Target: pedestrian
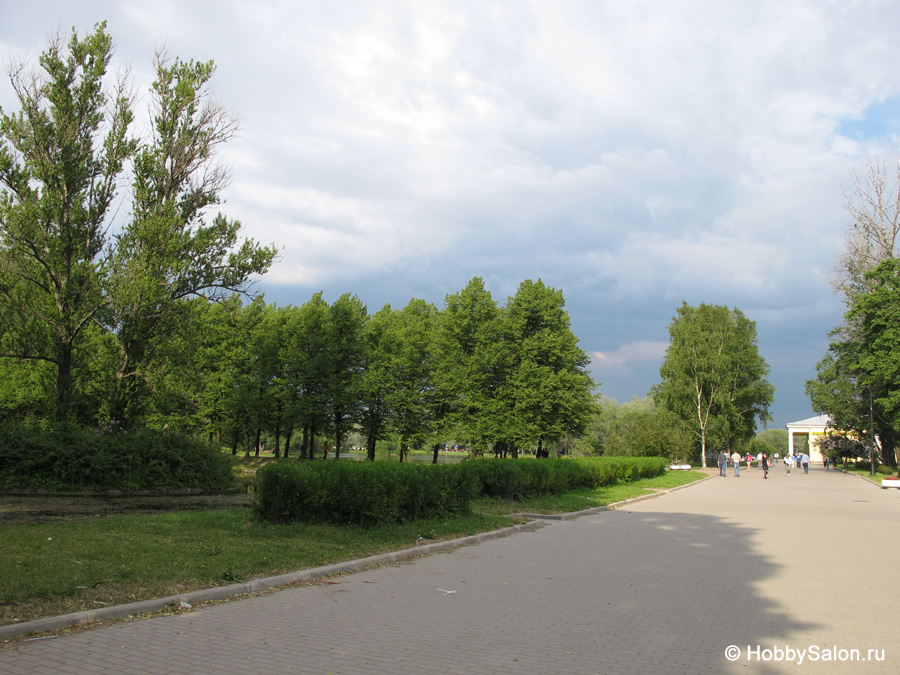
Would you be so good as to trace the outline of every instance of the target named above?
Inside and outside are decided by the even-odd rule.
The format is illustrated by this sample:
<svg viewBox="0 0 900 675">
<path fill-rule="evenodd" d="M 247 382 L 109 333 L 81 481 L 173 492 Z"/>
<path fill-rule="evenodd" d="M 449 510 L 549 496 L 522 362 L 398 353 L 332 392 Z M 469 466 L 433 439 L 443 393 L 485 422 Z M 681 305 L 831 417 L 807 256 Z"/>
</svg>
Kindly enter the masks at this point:
<svg viewBox="0 0 900 675">
<path fill-rule="evenodd" d="M 721 449 L 719 453 L 717 458 L 720 471 L 720 476 L 725 478 L 728 458 L 723 449 Z"/>
<path fill-rule="evenodd" d="M 787 476 L 790 476 L 794 460 L 794 456 L 791 454 L 785 456 L 784 461 Z"/>
<path fill-rule="evenodd" d="M 805 474 L 808 474 L 809 470 L 809 456 L 808 454 L 804 452 L 802 456 L 803 469 Z"/>
<path fill-rule="evenodd" d="M 742 459 L 741 455 L 735 450 L 731 456 L 732 464 L 733 462 L 734 476 L 736 477 L 740 477 L 740 463 Z"/>
<path fill-rule="evenodd" d="M 748 452 L 746 456 L 747 469 L 748 473 L 750 472 L 752 463 L 752 455 Z"/>
<path fill-rule="evenodd" d="M 768 458 L 766 453 L 761 453 L 761 462 L 764 474 L 764 479 L 767 479 L 767 476 L 769 468 Z"/>
</svg>

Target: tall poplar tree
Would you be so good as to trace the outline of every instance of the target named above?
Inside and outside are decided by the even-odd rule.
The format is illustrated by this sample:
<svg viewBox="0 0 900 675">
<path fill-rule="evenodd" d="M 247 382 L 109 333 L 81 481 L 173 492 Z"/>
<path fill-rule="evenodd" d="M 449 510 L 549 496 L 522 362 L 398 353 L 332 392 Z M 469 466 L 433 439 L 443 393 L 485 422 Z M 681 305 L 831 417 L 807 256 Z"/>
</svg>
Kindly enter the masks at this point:
<svg viewBox="0 0 900 675">
<path fill-rule="evenodd" d="M 273 261 L 276 249 L 259 245 L 252 240 L 239 241 L 240 223 L 219 214 L 209 217 L 208 210 L 218 204 L 228 181 L 228 171 L 216 161 L 216 150 L 236 135 L 237 123 L 210 94 L 210 81 L 216 69 L 212 62 L 181 61 L 158 53 L 155 61 L 156 79 L 152 86 L 153 136 L 140 146 L 134 161 L 132 218 L 116 238 L 109 289 L 112 310 L 110 327 L 118 337 L 119 352 L 112 414 L 119 419 L 131 421 L 142 413 L 147 365 L 152 359 L 155 342 L 177 328 L 185 298 L 200 295 L 216 301 L 245 290 L 253 276 L 264 273 Z"/>
<path fill-rule="evenodd" d="M 106 307 L 108 215 L 124 165 L 135 147 L 127 132 L 133 117 L 127 83 L 120 79 L 113 88 L 107 86 L 107 72 L 112 53 L 112 41 L 103 22 L 82 40 L 74 32 L 67 44 L 57 35 L 40 58 L 40 69 L 30 72 L 23 63 L 10 67 L 10 79 L 21 110 L 14 114 L 0 113 L 0 302 L 9 310 L 1 313 L 4 337 L 2 356 L 49 362 L 55 367 L 56 419 L 65 420 L 69 414 L 73 367 L 83 333 Z"/>
</svg>

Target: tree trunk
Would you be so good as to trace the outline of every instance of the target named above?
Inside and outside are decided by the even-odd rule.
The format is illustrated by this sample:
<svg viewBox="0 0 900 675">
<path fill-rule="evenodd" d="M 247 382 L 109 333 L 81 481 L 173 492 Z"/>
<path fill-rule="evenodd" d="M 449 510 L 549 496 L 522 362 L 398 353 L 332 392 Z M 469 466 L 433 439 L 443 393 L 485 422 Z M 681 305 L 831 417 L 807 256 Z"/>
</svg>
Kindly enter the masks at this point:
<svg viewBox="0 0 900 675">
<path fill-rule="evenodd" d="M 438 463 L 440 444 L 434 444 L 433 449 L 433 457 L 432 464 L 438 464 Z"/>
<path fill-rule="evenodd" d="M 335 422 L 335 446 L 334 450 L 335 454 L 335 460 L 339 460 L 340 456 L 342 437 L 342 413 L 339 412 L 335 414 L 334 424 Z"/>
<path fill-rule="evenodd" d="M 257 427 L 255 437 L 255 456 L 258 457 L 260 456 L 261 428 L 260 427 Z"/>
<path fill-rule="evenodd" d="M 301 444 L 300 455 L 300 459 L 304 460 L 311 459 L 311 455 L 308 454 L 309 446 L 310 442 L 309 435 L 309 424 L 304 424 L 302 428 Z"/>
<path fill-rule="evenodd" d="M 72 366 L 72 347 L 66 344 L 62 349 L 62 353 L 58 362 L 56 415 L 57 421 L 62 422 L 67 419 L 69 410 Z"/>
<path fill-rule="evenodd" d="M 288 458 L 289 453 L 290 449 L 290 445 L 293 432 L 293 427 L 291 426 L 286 430 L 285 437 L 284 458 Z"/>
<path fill-rule="evenodd" d="M 367 449 L 367 461 L 375 461 L 375 457 L 376 445 L 377 441 L 374 435 L 370 435 L 372 436 L 367 437 L 367 441 L 366 445 Z"/>
<path fill-rule="evenodd" d="M 275 444 L 274 455 L 276 459 L 280 458 L 280 445 L 281 429 L 280 424 L 276 424 L 275 433 Z"/>
</svg>

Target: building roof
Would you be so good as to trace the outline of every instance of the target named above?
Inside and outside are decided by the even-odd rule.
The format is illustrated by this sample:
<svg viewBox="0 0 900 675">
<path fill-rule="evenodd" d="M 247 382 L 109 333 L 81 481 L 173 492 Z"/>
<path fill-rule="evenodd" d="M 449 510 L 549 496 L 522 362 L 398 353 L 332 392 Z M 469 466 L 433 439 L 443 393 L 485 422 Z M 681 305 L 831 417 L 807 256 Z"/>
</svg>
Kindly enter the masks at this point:
<svg viewBox="0 0 900 675">
<path fill-rule="evenodd" d="M 787 428 L 823 427 L 829 426 L 831 422 L 830 417 L 831 416 L 824 415 L 793 422 L 789 422 L 786 426 Z"/>
</svg>

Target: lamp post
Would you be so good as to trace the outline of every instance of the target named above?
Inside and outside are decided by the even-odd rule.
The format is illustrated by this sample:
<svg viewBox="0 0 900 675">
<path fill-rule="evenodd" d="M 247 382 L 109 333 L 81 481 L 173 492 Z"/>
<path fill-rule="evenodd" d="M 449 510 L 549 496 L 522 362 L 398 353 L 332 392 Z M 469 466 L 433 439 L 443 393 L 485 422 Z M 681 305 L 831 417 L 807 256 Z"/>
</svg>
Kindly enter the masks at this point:
<svg viewBox="0 0 900 675">
<path fill-rule="evenodd" d="M 870 475 L 874 476 L 876 473 L 874 461 L 874 416 L 873 395 L 873 391 L 871 387 L 867 385 L 864 385 L 869 392 L 870 414 L 869 439 L 868 440 L 870 464 Z M 862 402 L 862 396 L 858 395 L 852 397 L 858 402 Z"/>
</svg>

